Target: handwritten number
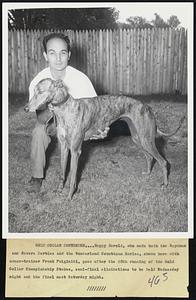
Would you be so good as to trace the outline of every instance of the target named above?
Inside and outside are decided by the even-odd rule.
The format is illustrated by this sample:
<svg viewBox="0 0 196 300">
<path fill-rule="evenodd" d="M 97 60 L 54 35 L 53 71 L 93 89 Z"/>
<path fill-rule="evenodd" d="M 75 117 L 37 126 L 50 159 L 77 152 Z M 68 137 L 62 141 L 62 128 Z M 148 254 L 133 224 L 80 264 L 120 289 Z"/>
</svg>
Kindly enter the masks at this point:
<svg viewBox="0 0 196 300">
<path fill-rule="evenodd" d="M 160 277 L 158 276 L 154 276 L 151 278 L 149 278 L 148 282 L 152 288 L 153 284 L 156 285 L 160 282 Z"/>
<path fill-rule="evenodd" d="M 154 280 L 154 284 L 157 285 L 158 285 L 160 281 L 160 277 L 158 276 L 156 276 Z"/>
<path fill-rule="evenodd" d="M 154 277 L 153 275 L 153 278 L 149 278 L 148 282 L 152 288 Z"/>
<path fill-rule="evenodd" d="M 163 281 L 167 281 L 168 279 L 167 272 L 165 272 L 164 274 L 163 272 L 163 277 L 164 277 Z"/>
<path fill-rule="evenodd" d="M 149 282 L 151 288 L 153 285 L 157 285 L 159 284 L 161 280 L 165 282 L 166 281 L 168 280 L 167 272 L 165 272 L 164 274 L 163 272 L 161 279 L 159 275 L 156 276 L 154 275 L 148 279 L 148 284 Z"/>
</svg>

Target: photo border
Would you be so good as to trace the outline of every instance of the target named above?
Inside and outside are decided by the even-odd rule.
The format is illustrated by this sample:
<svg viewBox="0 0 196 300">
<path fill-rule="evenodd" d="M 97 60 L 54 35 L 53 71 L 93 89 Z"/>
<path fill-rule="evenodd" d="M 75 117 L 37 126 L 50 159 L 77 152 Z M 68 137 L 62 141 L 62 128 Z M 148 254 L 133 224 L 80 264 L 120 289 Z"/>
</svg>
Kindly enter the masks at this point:
<svg viewBox="0 0 196 300">
<path fill-rule="evenodd" d="M 42 8 L 46 7 L 49 8 L 66 8 L 70 7 L 74 8 L 91 7 L 106 7 L 118 4 L 124 4 L 119 2 L 110 2 L 76 3 L 78 2 L 58 3 L 45 2 L 41 3 L 29 3 L 3 3 L 2 27 L 3 45 L 3 126 L 3 203 L 2 218 L 3 224 L 2 225 L 3 230 L 2 234 L 3 238 L 14 239 L 50 238 L 54 239 L 61 238 L 120 238 L 124 239 L 127 238 L 193 238 L 193 223 L 194 219 L 193 208 L 193 159 L 193 85 L 193 9 L 193 3 L 189 2 L 175 2 L 175 5 L 186 5 L 188 21 L 188 50 L 187 54 L 188 74 L 188 87 L 187 91 L 188 99 L 188 148 L 188 195 L 187 199 L 188 203 L 188 232 L 141 232 L 91 233 L 53 233 L 55 232 L 47 233 L 10 233 L 8 230 L 8 201 L 9 197 L 8 180 L 8 99 L 8 19 L 7 14 L 9 9 Z M 130 2 L 130 6 L 135 4 L 144 6 L 150 3 L 156 4 L 165 2 L 147 2 L 143 3 L 139 2 Z M 171 5 L 167 1 L 166 6 Z"/>
</svg>

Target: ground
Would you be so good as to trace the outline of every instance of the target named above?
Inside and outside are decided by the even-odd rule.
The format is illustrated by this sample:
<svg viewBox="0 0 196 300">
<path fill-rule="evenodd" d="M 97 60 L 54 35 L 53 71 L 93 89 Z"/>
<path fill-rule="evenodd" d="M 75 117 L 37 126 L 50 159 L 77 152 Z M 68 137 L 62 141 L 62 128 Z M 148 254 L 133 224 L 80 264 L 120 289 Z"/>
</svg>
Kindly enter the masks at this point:
<svg viewBox="0 0 196 300">
<path fill-rule="evenodd" d="M 165 156 L 170 164 L 169 186 L 161 190 L 162 174 L 159 166 L 156 162 L 150 176 L 142 175 L 142 171 L 146 169 L 146 162 L 143 154 L 132 141 L 125 123 L 118 122 L 112 126 L 108 138 L 101 141 L 90 141 L 84 142 L 79 167 L 78 188 L 71 201 L 67 201 L 68 191 L 68 182 L 66 182 L 65 187 L 61 195 L 56 194 L 60 172 L 60 158 L 58 145 L 55 139 L 48 150 L 48 166 L 40 194 L 29 194 L 26 190 L 26 186 L 31 177 L 30 164 L 30 151 L 31 133 L 35 124 L 35 113 L 25 113 L 23 109 L 27 97 L 23 95 L 10 95 L 9 100 L 9 232 L 20 233 L 51 232 L 182 232 L 188 231 L 187 194 L 187 119 L 183 124 L 176 136 L 167 140 L 159 140 L 159 148 Z M 187 113 L 186 97 L 176 96 L 162 96 L 140 97 L 140 100 L 146 101 L 153 108 L 159 128 L 166 132 L 172 131 L 178 124 L 180 118 Z"/>
</svg>

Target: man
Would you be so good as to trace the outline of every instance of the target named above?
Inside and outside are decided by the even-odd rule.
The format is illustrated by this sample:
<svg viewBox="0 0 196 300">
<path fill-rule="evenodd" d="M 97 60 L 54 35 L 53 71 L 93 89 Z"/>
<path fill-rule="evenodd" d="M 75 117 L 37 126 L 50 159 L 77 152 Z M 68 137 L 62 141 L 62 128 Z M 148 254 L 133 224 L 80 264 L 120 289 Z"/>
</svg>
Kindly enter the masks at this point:
<svg viewBox="0 0 196 300">
<path fill-rule="evenodd" d="M 49 66 L 37 74 L 30 84 L 29 89 L 29 99 L 31 99 L 34 93 L 34 87 L 39 81 L 46 78 L 50 78 L 54 80 L 62 79 L 67 87 L 69 94 L 75 98 L 93 97 L 97 96 L 94 88 L 90 80 L 85 74 L 74 68 L 68 65 L 71 54 L 70 49 L 70 42 L 68 37 L 60 33 L 52 33 L 44 38 L 43 43 L 44 51 L 43 55 Z M 46 105 L 36 111 L 37 119 L 36 125 L 32 133 L 31 152 L 32 177 L 29 183 L 28 192 L 39 192 L 41 187 L 44 176 L 44 172 L 46 161 L 46 155 L 45 153 L 51 140 L 50 135 L 54 128 L 53 115 Z M 107 134 L 109 128 L 106 128 L 102 133 L 98 128 L 99 134 L 93 139 L 104 138 Z"/>
</svg>

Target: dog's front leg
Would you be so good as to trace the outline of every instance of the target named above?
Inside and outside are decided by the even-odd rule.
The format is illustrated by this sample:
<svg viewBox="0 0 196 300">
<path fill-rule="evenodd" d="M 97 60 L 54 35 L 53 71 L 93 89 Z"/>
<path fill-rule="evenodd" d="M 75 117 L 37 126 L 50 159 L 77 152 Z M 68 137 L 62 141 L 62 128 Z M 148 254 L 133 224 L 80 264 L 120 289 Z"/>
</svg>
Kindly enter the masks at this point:
<svg viewBox="0 0 196 300">
<path fill-rule="evenodd" d="M 62 142 L 61 140 L 61 173 L 60 180 L 57 192 L 62 192 L 64 185 L 65 179 L 65 175 L 67 163 L 69 150 L 65 142 L 64 141 Z"/>
<path fill-rule="evenodd" d="M 76 186 L 77 172 L 78 162 L 81 152 L 81 147 L 78 148 L 80 149 L 75 150 L 71 149 L 71 164 L 70 177 L 71 175 L 70 184 L 70 188 L 68 198 L 68 200 L 72 200 L 71 199 L 75 191 Z"/>
</svg>

